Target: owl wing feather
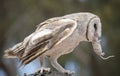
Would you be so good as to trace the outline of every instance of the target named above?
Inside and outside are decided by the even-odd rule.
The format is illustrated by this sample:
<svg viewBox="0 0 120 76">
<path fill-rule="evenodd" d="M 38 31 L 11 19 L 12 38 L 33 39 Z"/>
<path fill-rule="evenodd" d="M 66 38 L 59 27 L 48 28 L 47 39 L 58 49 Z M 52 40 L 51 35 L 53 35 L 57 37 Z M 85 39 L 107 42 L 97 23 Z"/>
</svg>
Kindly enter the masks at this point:
<svg viewBox="0 0 120 76">
<path fill-rule="evenodd" d="M 74 30 L 75 30 L 77 25 L 76 26 L 76 22 L 70 19 L 58 19 L 60 20 L 56 20 L 52 22 L 45 24 L 39 28 L 39 26 L 37 29 L 33 34 L 24 39 L 23 43 L 22 41 L 21 44 L 17 47 L 20 48 L 22 45 L 22 50 L 17 50 L 19 49 L 14 50 L 11 51 L 15 53 L 17 54 L 19 59 L 21 59 L 19 60 L 23 62 L 21 63 L 25 65 L 27 64 L 41 55 L 53 47 L 57 44 L 61 42 L 60 41 L 64 40 L 66 38 L 71 35 Z M 21 55 L 18 54 L 21 52 Z"/>
</svg>

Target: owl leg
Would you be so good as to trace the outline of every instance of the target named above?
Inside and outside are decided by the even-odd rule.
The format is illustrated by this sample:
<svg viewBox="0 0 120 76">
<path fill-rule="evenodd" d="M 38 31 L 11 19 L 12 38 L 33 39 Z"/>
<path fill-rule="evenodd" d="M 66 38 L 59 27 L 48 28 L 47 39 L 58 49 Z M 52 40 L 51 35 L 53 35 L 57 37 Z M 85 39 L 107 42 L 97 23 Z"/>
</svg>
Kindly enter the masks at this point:
<svg viewBox="0 0 120 76">
<path fill-rule="evenodd" d="M 53 57 L 55 56 L 51 56 L 50 58 L 49 56 L 49 59 L 51 63 L 51 65 L 59 71 L 59 72 L 64 73 L 69 75 L 74 74 L 74 72 L 69 70 L 64 69 L 57 61 L 58 57 L 57 59 L 57 56 Z"/>
<path fill-rule="evenodd" d="M 51 69 L 46 67 L 45 62 L 45 56 L 41 56 L 39 57 L 40 59 L 41 68 L 36 71 L 42 75 L 40 76 L 45 76 L 43 75 L 51 73 Z"/>
</svg>

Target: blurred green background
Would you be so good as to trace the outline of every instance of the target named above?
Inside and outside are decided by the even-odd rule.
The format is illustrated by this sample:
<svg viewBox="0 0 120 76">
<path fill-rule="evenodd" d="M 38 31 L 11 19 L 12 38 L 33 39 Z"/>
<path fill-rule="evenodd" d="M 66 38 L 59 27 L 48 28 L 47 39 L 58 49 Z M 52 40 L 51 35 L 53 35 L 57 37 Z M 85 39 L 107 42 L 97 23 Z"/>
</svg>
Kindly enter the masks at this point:
<svg viewBox="0 0 120 76">
<path fill-rule="evenodd" d="M 3 54 L 4 54 L 4 50 L 12 46 L 21 41 L 27 36 L 32 33 L 36 29 L 36 25 L 45 20 L 52 17 L 61 16 L 72 13 L 81 12 L 89 12 L 93 13 L 97 15 L 101 18 L 102 26 L 102 43 L 103 51 L 107 52 L 106 53 L 106 56 L 111 55 L 115 55 L 115 57 L 104 61 L 105 60 L 100 59 L 93 51 L 91 44 L 86 42 L 81 44 L 76 48 L 74 52 L 68 55 L 64 56 L 63 56 L 59 59 L 59 63 L 64 67 L 67 69 L 76 71 L 76 72 L 75 76 L 120 76 L 120 24 L 120 0 L 0 0 L 0 76 L 16 76 L 16 74 L 22 76 L 24 72 L 28 73 L 32 73 L 33 72 L 40 67 L 38 59 L 34 61 L 28 65 L 23 68 L 18 69 L 18 64 L 19 64 L 17 59 L 6 59 L 2 58 Z"/>
</svg>

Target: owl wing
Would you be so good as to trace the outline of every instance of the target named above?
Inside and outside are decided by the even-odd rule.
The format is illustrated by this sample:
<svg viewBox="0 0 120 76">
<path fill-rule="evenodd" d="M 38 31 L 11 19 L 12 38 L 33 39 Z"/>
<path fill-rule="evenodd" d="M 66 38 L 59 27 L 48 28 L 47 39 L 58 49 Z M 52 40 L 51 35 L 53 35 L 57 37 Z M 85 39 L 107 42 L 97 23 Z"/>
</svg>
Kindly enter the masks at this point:
<svg viewBox="0 0 120 76">
<path fill-rule="evenodd" d="M 54 21 L 43 25 L 43 26 L 38 29 L 37 27 L 37 29 L 34 33 L 26 38 L 25 39 L 22 43 L 24 46 L 24 52 L 21 54 L 24 54 L 19 57 L 19 58 L 22 62 L 22 63 L 26 65 L 27 64 L 41 55 L 53 47 L 58 44 L 66 38 L 70 36 L 77 27 L 77 25 L 76 21 L 69 19 L 61 19 Z"/>
</svg>

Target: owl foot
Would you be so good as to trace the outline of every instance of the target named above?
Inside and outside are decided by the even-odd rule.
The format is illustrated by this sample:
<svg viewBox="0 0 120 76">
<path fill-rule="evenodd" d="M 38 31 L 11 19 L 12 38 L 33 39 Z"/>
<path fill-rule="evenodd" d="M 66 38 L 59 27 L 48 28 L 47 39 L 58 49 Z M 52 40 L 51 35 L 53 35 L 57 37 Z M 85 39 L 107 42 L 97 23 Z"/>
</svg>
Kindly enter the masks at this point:
<svg viewBox="0 0 120 76">
<path fill-rule="evenodd" d="M 46 68 L 42 67 L 38 70 L 37 69 L 37 73 L 40 73 L 40 76 L 45 76 L 45 74 L 50 74 L 51 73 L 51 69 L 50 68 Z"/>
<path fill-rule="evenodd" d="M 75 72 L 74 71 L 66 70 L 62 73 L 64 73 L 70 75 L 74 74 Z"/>
</svg>

